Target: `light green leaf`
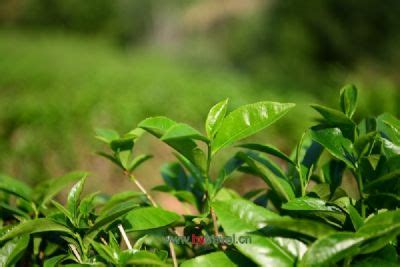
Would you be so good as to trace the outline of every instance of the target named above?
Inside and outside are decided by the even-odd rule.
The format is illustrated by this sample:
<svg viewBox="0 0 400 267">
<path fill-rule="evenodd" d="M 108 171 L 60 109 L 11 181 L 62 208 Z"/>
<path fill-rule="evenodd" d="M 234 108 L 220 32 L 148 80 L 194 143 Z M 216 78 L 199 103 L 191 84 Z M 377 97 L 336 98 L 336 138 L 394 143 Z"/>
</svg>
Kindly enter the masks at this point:
<svg viewBox="0 0 400 267">
<path fill-rule="evenodd" d="M 151 117 L 146 119 L 139 123 L 138 127 L 139 127 L 149 132 L 155 136 L 159 138 L 166 133 L 166 131 L 176 124 L 176 122 L 166 117 L 160 116 L 156 117 Z"/>
<path fill-rule="evenodd" d="M 209 112 L 206 120 L 205 127 L 207 135 L 209 139 L 213 139 L 213 138 L 218 131 L 223 121 L 226 114 L 229 99 L 226 99 L 221 101 L 212 107 Z"/>
<path fill-rule="evenodd" d="M 341 89 L 340 94 L 340 106 L 342 111 L 350 118 L 354 115 L 357 105 L 357 100 L 358 94 L 357 89 L 354 85 L 350 84 L 351 85 L 347 85 Z"/>
<path fill-rule="evenodd" d="M 95 130 L 96 134 L 95 138 L 96 138 L 108 144 L 110 144 L 112 141 L 120 138 L 119 134 L 115 131 L 110 129 L 104 129 L 98 128 L 96 129 Z"/>
<path fill-rule="evenodd" d="M 211 267 L 218 266 L 231 267 L 238 266 L 232 262 L 223 252 L 214 252 L 200 256 L 198 256 L 192 259 L 183 262 L 180 266 L 183 267 L 196 267 L 200 266 L 205 267 Z"/>
<path fill-rule="evenodd" d="M 136 231 L 145 230 L 163 227 L 167 226 L 175 222 L 180 219 L 179 215 L 173 212 L 167 211 L 161 208 L 151 207 L 146 207 L 144 208 L 139 208 L 132 211 L 127 214 L 126 219 L 129 224 L 126 230 L 129 231 Z"/>
<path fill-rule="evenodd" d="M 263 102 L 259 102 L 253 104 L 242 106 L 228 114 L 223 121 L 218 132 L 215 137 L 212 143 L 212 153 L 214 154 L 222 148 L 242 139 L 254 134 L 270 125 L 283 116 L 291 109 L 295 106 L 295 104 L 289 103 Z"/>
<path fill-rule="evenodd" d="M 192 127 L 186 124 L 182 123 L 177 123 L 171 127 L 166 131 L 164 135 L 162 135 L 161 140 L 166 141 L 184 139 L 191 139 L 200 140 L 205 142 L 209 142 L 208 138 L 203 135 L 195 129 Z"/>
</svg>

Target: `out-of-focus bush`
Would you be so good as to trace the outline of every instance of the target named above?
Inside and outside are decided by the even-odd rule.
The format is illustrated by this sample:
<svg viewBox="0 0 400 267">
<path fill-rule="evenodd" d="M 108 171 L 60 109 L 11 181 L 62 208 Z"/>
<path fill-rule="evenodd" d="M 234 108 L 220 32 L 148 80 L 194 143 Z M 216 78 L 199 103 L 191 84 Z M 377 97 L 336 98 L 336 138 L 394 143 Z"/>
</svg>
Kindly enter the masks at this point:
<svg viewBox="0 0 400 267">
<path fill-rule="evenodd" d="M 286 86 L 285 80 L 293 80 L 301 82 L 292 85 L 303 88 L 312 88 L 320 90 L 321 81 L 329 82 L 329 77 L 337 82 L 340 72 L 351 71 L 366 63 L 377 64 L 386 71 L 395 65 L 399 66 L 400 54 L 397 47 L 400 40 L 400 1 L 381 1 L 377 0 L 365 1 L 352 0 L 348 1 L 327 0 L 327 1 L 312 0 L 308 1 L 275 1 L 271 4 L 265 4 L 261 11 L 256 14 L 238 19 L 232 19 L 213 36 L 219 38 L 229 57 L 236 66 L 253 74 L 260 79 L 268 82 L 277 80 Z"/>
</svg>

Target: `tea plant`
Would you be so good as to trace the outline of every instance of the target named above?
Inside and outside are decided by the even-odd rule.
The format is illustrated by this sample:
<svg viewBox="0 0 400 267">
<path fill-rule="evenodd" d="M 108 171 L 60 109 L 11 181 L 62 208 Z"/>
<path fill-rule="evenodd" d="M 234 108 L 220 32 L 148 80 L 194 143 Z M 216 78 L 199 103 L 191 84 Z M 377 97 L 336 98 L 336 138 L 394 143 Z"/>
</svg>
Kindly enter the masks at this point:
<svg viewBox="0 0 400 267">
<path fill-rule="evenodd" d="M 60 264 L 70 266 L 129 266 L 133 265 L 236 266 L 398 266 L 400 250 L 400 181 L 400 121 L 390 114 L 358 120 L 354 119 L 358 97 L 356 88 L 350 84 L 340 91 L 339 110 L 317 105 L 311 105 L 320 115 L 315 126 L 305 131 L 289 156 L 270 144 L 242 143 L 238 142 L 262 130 L 281 118 L 295 106 L 290 103 L 260 102 L 240 107 L 228 113 L 228 100 L 223 100 L 211 108 L 205 123 L 205 134 L 184 123 L 176 122 L 166 117 L 152 117 L 141 121 L 135 129 L 122 136 L 113 130 L 97 130 L 97 138 L 106 144 L 108 151 L 98 153 L 119 167 L 122 175 L 134 183 L 140 192 L 127 191 L 110 197 L 99 193 L 81 196 L 87 174 L 79 172 L 45 182 L 32 189 L 18 180 L 0 175 L 1 238 L 0 262 L 2 266 L 56 266 Z M 135 169 L 149 159 L 151 155 L 136 155 L 135 145 L 146 132 L 173 148 L 177 161 L 162 166 L 161 172 L 164 182 L 148 191 L 141 184 L 142 177 L 136 177 Z M 240 195 L 224 185 L 236 171 L 261 178 L 265 186 Z M 197 212 L 180 215 L 161 208 L 152 196 L 152 191 L 160 191 L 171 195 L 184 204 L 192 206 Z M 65 205 L 55 202 L 54 198 L 65 186 L 74 183 Z M 228 147 L 235 152 L 225 164 L 216 163 L 218 153 Z M 211 177 L 218 165 L 223 166 L 216 177 Z"/>
</svg>

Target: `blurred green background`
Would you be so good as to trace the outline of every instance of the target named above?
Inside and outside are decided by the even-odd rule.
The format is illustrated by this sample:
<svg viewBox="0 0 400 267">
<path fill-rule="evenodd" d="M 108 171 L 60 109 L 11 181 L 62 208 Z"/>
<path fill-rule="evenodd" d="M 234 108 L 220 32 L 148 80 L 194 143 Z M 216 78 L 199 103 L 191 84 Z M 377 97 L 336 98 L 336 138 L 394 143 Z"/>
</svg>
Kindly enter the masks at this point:
<svg viewBox="0 0 400 267">
<path fill-rule="evenodd" d="M 154 115 L 165 115 L 201 128 L 208 110 L 217 101 L 229 96 L 232 108 L 245 103 L 266 100 L 298 103 L 297 108 L 284 119 L 256 137 L 259 141 L 276 145 L 287 152 L 316 116 L 307 104 L 316 103 L 337 106 L 339 88 L 347 83 L 354 83 L 360 90 L 361 101 L 358 116 L 376 115 L 386 110 L 399 116 L 400 76 L 400 1 L 316 0 L 303 1 L 241 0 L 168 0 L 99 0 L 93 1 L 71 0 L 0 0 L 0 171 L 23 179 L 31 184 L 76 169 L 83 169 L 93 172 L 98 182 L 92 186 L 110 192 L 123 185 L 113 167 L 93 153 L 102 147 L 93 139 L 95 127 L 114 128 L 123 132 L 133 129 L 141 119 Z M 146 176 L 147 185 L 158 179 L 159 161 L 172 159 L 167 147 L 147 136 L 139 150 L 154 154 L 156 158 L 140 170 L 140 176 Z"/>
</svg>

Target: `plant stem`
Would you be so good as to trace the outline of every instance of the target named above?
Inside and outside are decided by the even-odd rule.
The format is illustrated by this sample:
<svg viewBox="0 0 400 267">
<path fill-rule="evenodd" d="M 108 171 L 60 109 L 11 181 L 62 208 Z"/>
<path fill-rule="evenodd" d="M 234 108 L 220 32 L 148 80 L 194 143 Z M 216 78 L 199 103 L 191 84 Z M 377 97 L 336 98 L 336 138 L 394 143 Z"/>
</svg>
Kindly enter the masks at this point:
<svg viewBox="0 0 400 267">
<path fill-rule="evenodd" d="M 124 240 L 125 244 L 126 244 L 128 249 L 131 250 L 132 248 L 132 246 L 126 233 L 122 225 L 120 224 L 119 223 L 118 228 Z"/>
<path fill-rule="evenodd" d="M 357 182 L 359 192 L 361 207 L 360 206 L 361 211 L 361 215 L 364 219 L 366 216 L 366 208 L 364 202 L 363 187 L 363 183 L 361 174 L 359 170 L 357 169 L 355 172 L 355 174 Z"/>
<path fill-rule="evenodd" d="M 209 190 L 209 183 L 210 177 L 209 173 L 211 164 L 211 147 L 208 143 L 207 158 L 206 177 L 206 193 L 208 204 L 208 205 L 210 208 L 211 217 L 213 222 L 214 235 L 217 236 L 219 236 L 218 226 L 217 222 L 217 218 L 214 210 L 212 206 L 211 207 L 211 202 Z"/>
<path fill-rule="evenodd" d="M 129 180 L 133 181 L 140 190 L 141 192 L 145 194 L 148 199 L 154 207 L 158 207 L 158 205 L 152 197 L 142 185 L 136 178 L 133 174 L 126 172 L 125 171 L 125 175 L 126 175 L 131 179 Z"/>
<path fill-rule="evenodd" d="M 172 242 L 170 239 L 169 243 L 169 247 L 171 255 L 173 262 L 174 267 L 178 267 L 178 265 L 176 256 L 174 247 Z"/>
<path fill-rule="evenodd" d="M 219 236 L 219 234 L 217 220 L 214 209 L 211 206 L 210 211 L 213 223 L 214 233 L 215 236 Z"/>
<path fill-rule="evenodd" d="M 76 245 L 70 244 L 69 245 L 69 246 L 71 249 L 74 255 L 77 259 L 79 263 L 82 263 L 82 260 L 78 251 L 76 247 L 74 246 Z"/>
<path fill-rule="evenodd" d="M 147 191 L 136 178 L 133 174 L 126 171 L 124 171 L 124 174 L 130 178 L 130 180 L 134 182 L 140 190 L 141 192 L 145 194 L 148 199 L 151 203 L 153 207 L 158 207 L 158 205 L 152 197 Z M 173 244 L 171 240 L 169 242 L 169 247 L 171 256 L 173 260 L 174 267 L 178 267 L 175 250 Z M 175 231 L 174 231 L 175 233 L 177 232 Z"/>
</svg>

